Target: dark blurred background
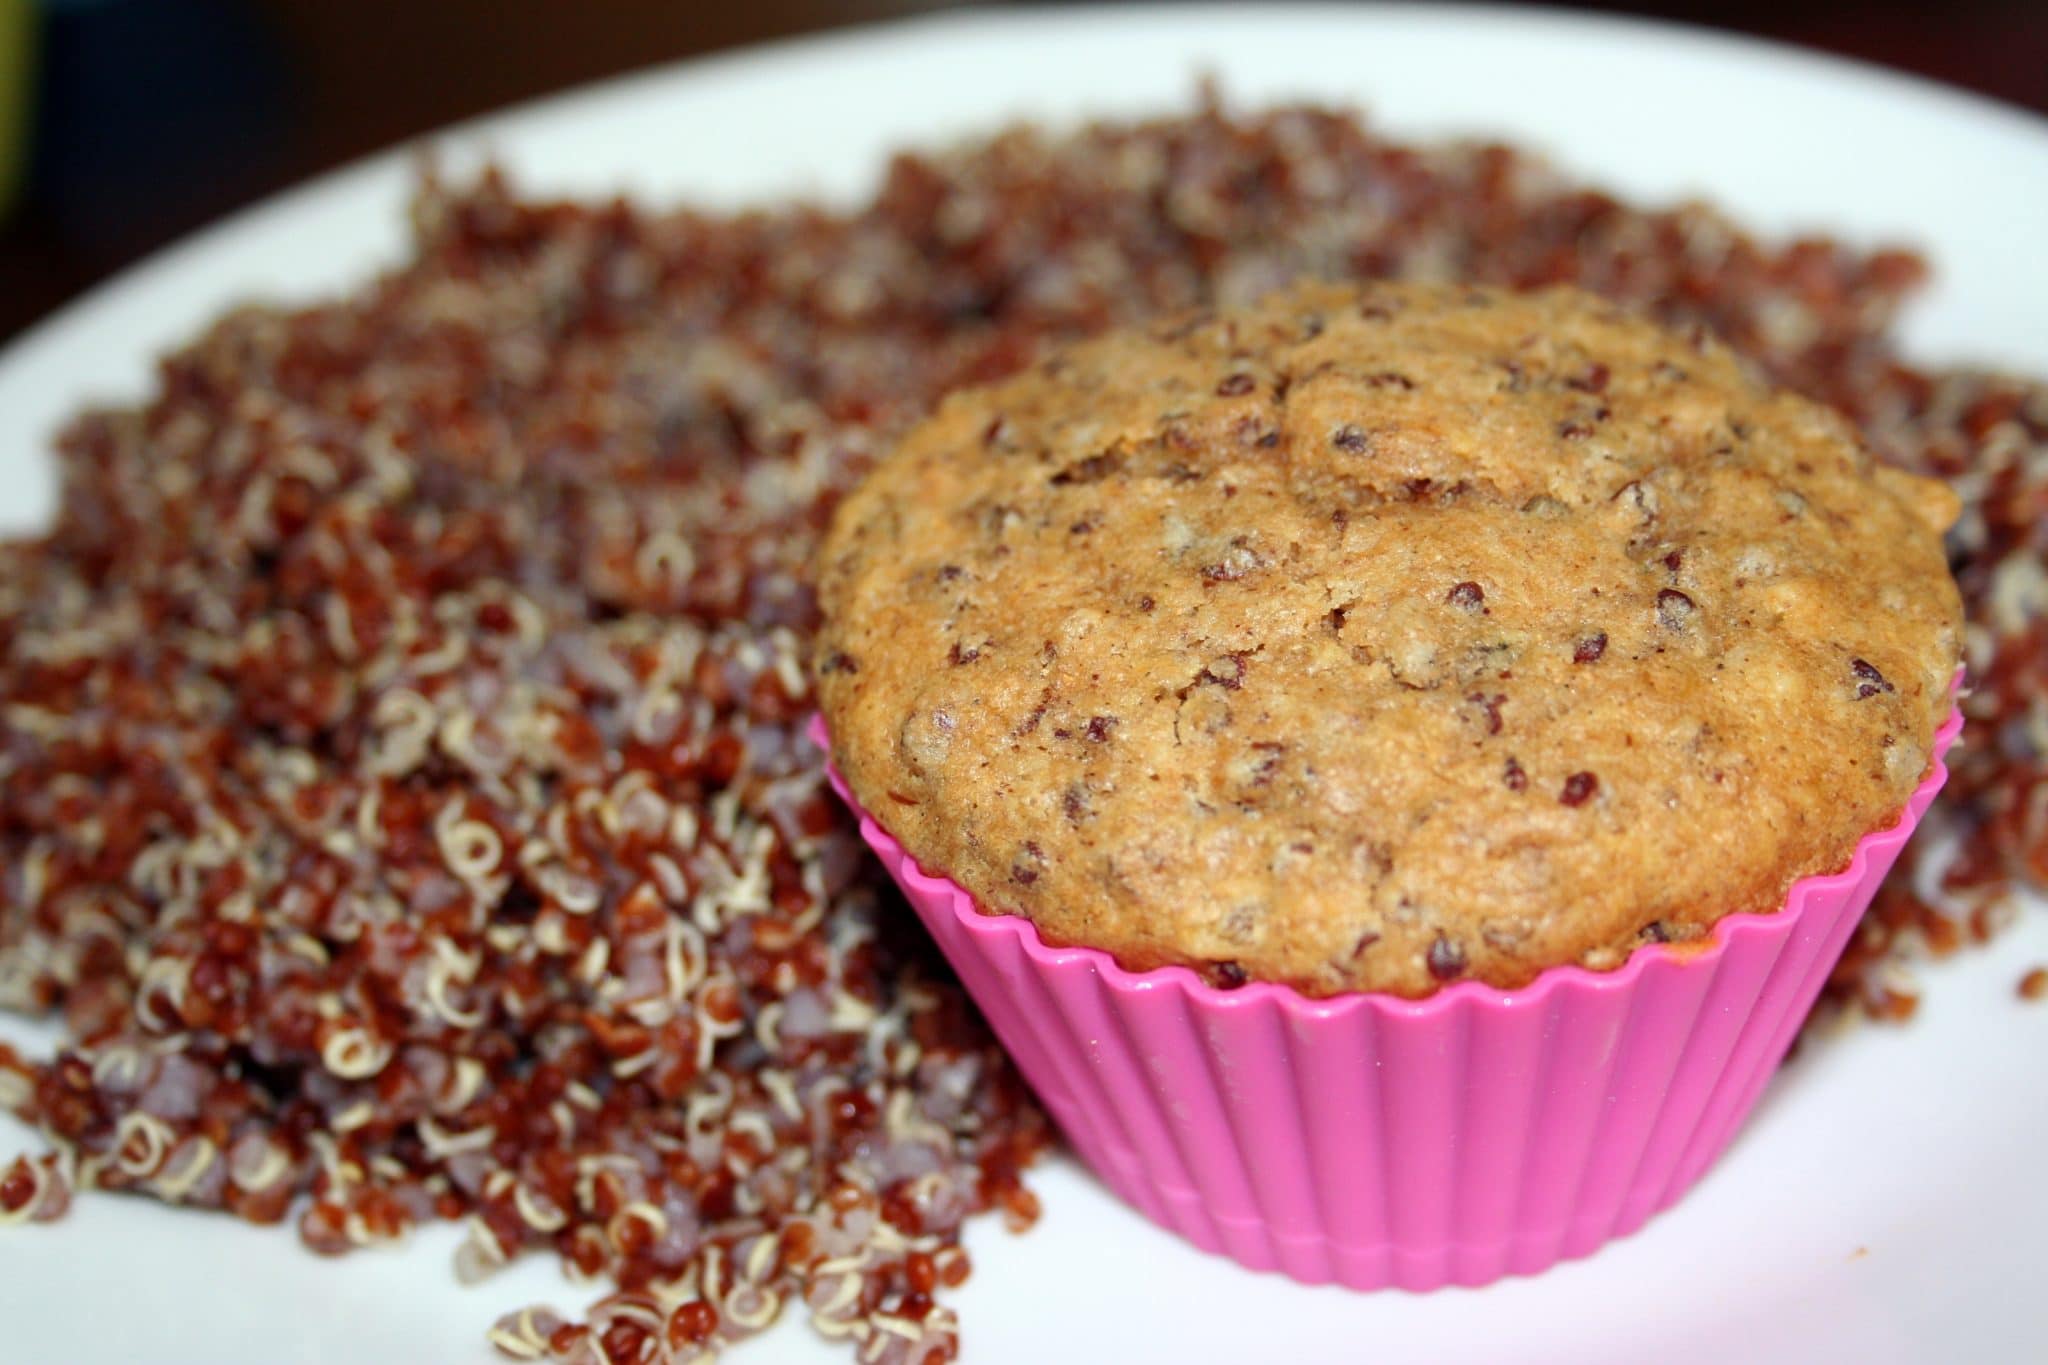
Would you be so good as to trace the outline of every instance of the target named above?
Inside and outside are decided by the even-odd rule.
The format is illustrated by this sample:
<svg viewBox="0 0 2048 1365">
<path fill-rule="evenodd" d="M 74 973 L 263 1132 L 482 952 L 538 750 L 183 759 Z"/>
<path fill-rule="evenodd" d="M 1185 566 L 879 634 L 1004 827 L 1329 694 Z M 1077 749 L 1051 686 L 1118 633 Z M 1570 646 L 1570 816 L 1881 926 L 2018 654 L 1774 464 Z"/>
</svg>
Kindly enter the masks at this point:
<svg viewBox="0 0 2048 1365">
<path fill-rule="evenodd" d="M 939 0 L 203 0 L 0 0 L 0 341 L 91 283 L 203 221 L 322 169 L 444 123 L 547 91 L 671 59 L 790 34 L 945 7 Z M 1697 0 L 1690 4 L 1585 4 L 1584 8 L 1664 16 L 1779 39 L 1906 69 L 2048 114 L 2048 0 Z"/>
</svg>

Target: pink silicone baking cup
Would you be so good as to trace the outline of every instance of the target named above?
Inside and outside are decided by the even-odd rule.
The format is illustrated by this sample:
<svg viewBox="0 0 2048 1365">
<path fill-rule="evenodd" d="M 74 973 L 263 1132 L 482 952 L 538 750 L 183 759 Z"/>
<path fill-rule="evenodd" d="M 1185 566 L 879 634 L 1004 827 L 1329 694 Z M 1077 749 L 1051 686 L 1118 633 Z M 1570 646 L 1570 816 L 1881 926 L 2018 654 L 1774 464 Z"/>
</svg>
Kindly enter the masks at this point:
<svg viewBox="0 0 2048 1365">
<path fill-rule="evenodd" d="M 1842 872 L 1798 880 L 1776 913 L 1727 915 L 1704 947 L 1644 946 L 1611 972 L 1556 967 L 1519 990 L 1462 981 L 1419 1001 L 1368 992 L 1317 1000 L 1262 982 L 1225 992 L 1179 966 L 1131 973 L 1100 950 L 1049 947 L 1025 917 L 982 913 L 958 884 L 926 873 L 852 797 L 835 766 L 829 779 L 1071 1145 L 1122 1199 L 1201 1248 L 1306 1282 L 1425 1290 L 1538 1272 L 1630 1233 L 1677 1200 L 1724 1151 L 1782 1058 L 1871 898 L 1948 774 L 1942 759 L 1962 725 L 1959 711 L 1937 733 L 1933 767 L 1893 826 L 1863 838 Z"/>
</svg>

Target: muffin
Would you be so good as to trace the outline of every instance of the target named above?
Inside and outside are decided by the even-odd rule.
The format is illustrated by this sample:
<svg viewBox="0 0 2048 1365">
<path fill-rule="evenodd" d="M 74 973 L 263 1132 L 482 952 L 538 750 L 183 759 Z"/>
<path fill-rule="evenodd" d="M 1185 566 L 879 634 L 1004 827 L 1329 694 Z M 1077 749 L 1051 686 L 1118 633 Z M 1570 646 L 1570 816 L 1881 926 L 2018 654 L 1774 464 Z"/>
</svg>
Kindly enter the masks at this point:
<svg viewBox="0 0 2048 1365">
<path fill-rule="evenodd" d="M 1199 316 L 1078 346 L 1003 384 L 952 396 L 846 499 L 820 554 L 819 692 L 835 767 L 957 963 L 986 949 L 990 918 L 1016 972 L 962 971 L 1007 1040 L 1080 1005 L 1034 975 L 1085 965 L 1101 998 L 1073 1056 L 1019 1059 L 1104 1175 L 1142 1207 L 1212 1246 L 1253 1237 L 1253 1264 L 1313 1245 L 1306 1277 L 1373 1283 L 1467 1282 L 1545 1259 L 1508 1249 L 1459 1268 L 1472 1230 L 1404 1240 L 1385 1219 L 1345 1227 L 1331 1189 L 1358 1183 L 1344 1156 L 1315 1153 L 1326 1101 L 1295 1092 L 1291 1166 L 1311 1163 L 1299 1208 L 1270 1205 L 1230 1093 L 1211 1116 L 1240 1174 L 1235 1193 L 1187 1168 L 1189 1087 L 1231 1090 L 1212 1042 L 1192 1039 L 1185 1084 L 1157 1080 L 1177 1049 L 1116 1014 L 1110 985 L 1171 982 L 1181 1013 L 1274 1014 L 1278 1051 L 1237 1064 L 1390 1073 L 1387 1052 L 1459 1019 L 1466 1049 L 1496 1030 L 1517 1066 L 1439 1073 L 1467 1112 L 1495 1101 L 1520 1107 L 1492 1139 L 1523 1155 L 1559 1085 L 1537 1077 L 1568 1053 L 1573 991 L 1597 1012 L 1626 999 L 1633 1081 L 1596 1048 L 1606 1120 L 1575 1134 L 1568 1157 L 1621 1111 L 1633 1146 L 1599 1236 L 1673 1198 L 1731 1131 L 1771 1068 L 1938 777 L 1962 625 L 1940 540 L 1957 507 L 1947 490 L 1877 464 L 1839 416 L 1765 383 L 1705 333 L 1676 334 L 1569 289 L 1520 295 L 1463 287 L 1302 285 L 1238 313 Z M 1559 1209 L 1538 1240 L 1560 1255 L 1587 1236 L 1584 1209 Z M 1141 1100 L 1103 1083 L 1104 1055 L 1122 1048 Z M 1453 1142 L 1458 1134 L 1386 1127 L 1375 1142 Z M 1706 1053 L 1699 992 L 1720 993 Z M 1384 1216 L 1394 1180 L 1359 1187 Z M 1182 1153 L 1163 1176 L 1148 1145 Z M 1418 1114 L 1416 1095 L 1374 1097 Z M 1653 1136 L 1671 1159 L 1642 1166 Z"/>
</svg>

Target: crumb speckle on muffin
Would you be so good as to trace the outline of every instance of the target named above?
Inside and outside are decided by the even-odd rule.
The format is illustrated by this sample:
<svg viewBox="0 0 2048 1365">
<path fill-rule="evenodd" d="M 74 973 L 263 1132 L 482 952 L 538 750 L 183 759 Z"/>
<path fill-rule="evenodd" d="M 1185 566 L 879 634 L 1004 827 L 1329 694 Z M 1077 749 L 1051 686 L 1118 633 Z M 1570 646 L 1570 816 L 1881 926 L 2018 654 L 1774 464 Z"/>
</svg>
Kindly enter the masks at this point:
<svg viewBox="0 0 2048 1365">
<path fill-rule="evenodd" d="M 989 910 L 1028 914 L 1051 940 L 1105 948 L 1131 968 L 1186 963 L 1216 981 L 1275 980 L 1318 995 L 1365 988 L 1419 995 L 1464 978 L 1510 987 L 1562 962 L 1614 966 L 1638 943 L 1697 940 L 1723 913 L 1772 909 L 1796 877 L 1841 866 L 1860 837 L 1889 821 L 1924 774 L 1959 654 L 1959 605 L 1939 541 L 1955 504 L 1938 486 L 1877 466 L 1845 423 L 1823 407 L 1762 385 L 1711 338 L 1666 332 L 1578 292 L 1307 285 L 1250 308 L 1088 343 L 1004 384 L 953 396 L 845 502 L 821 555 L 820 690 L 838 758 L 855 792 L 926 867 L 958 879 Z"/>
</svg>

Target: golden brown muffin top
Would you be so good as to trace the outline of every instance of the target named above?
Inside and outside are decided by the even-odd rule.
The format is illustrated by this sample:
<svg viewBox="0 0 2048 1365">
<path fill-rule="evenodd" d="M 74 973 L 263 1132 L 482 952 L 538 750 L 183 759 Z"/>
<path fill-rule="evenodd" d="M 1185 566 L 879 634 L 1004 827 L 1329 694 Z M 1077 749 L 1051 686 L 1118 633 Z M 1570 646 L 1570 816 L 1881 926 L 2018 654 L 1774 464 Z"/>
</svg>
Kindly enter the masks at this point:
<svg viewBox="0 0 2048 1365">
<path fill-rule="evenodd" d="M 841 507 L 820 559 L 824 627 L 815 659 L 835 756 L 857 796 L 926 869 L 953 877 L 988 910 L 1027 914 L 1050 942 L 1103 948 L 1131 969 L 1186 963 L 1220 984 L 1268 979 L 1317 995 L 1379 989 L 1416 997 L 1463 976 L 1511 987 L 1556 964 L 1617 965 L 1641 941 L 1697 939 L 1724 913 L 1775 909 L 1795 878 L 1844 866 L 1860 837 L 1888 824 L 1925 773 L 1960 653 L 1960 607 L 1939 540 L 1956 509 L 1946 489 L 1878 465 L 1837 414 L 1759 382 L 1717 341 L 1676 335 L 1575 290 L 1519 295 L 1470 288 L 1309 285 L 1282 291 L 1252 309 L 1101 338 L 997 386 L 953 395 Z"/>
</svg>

